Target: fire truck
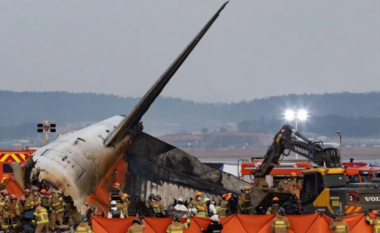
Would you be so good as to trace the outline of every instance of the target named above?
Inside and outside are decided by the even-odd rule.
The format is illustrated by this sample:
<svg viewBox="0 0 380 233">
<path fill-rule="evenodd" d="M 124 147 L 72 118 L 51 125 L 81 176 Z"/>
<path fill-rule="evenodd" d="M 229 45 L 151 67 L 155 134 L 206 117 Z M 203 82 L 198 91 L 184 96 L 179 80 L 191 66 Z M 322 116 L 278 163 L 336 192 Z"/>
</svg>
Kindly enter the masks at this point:
<svg viewBox="0 0 380 233">
<path fill-rule="evenodd" d="M 9 163 L 12 162 L 18 162 L 22 164 L 38 149 L 36 148 L 14 148 L 10 149 L 0 149 L 0 175 L 1 183 L 4 183 L 5 179 L 10 178 L 13 173 L 13 169 L 11 167 Z"/>
<path fill-rule="evenodd" d="M 299 176 L 302 176 L 302 171 L 312 168 L 317 168 L 317 165 L 312 165 L 306 161 L 280 161 L 280 167 L 273 168 L 269 175 L 266 176 L 266 180 L 271 187 L 277 187 L 278 183 L 285 178 L 289 178 L 291 173 L 294 172 Z M 350 183 L 361 183 L 368 182 L 372 178 L 380 178 L 380 167 L 369 167 L 368 163 L 362 162 L 356 162 L 352 159 L 350 159 L 350 162 L 343 162 L 341 167 L 345 170 L 347 178 L 349 179 Z M 247 182 L 252 182 L 254 179 L 254 175 L 255 170 L 259 168 L 262 162 L 263 157 L 251 157 L 251 162 L 245 161 L 240 165 L 240 179 L 241 179 Z"/>
</svg>

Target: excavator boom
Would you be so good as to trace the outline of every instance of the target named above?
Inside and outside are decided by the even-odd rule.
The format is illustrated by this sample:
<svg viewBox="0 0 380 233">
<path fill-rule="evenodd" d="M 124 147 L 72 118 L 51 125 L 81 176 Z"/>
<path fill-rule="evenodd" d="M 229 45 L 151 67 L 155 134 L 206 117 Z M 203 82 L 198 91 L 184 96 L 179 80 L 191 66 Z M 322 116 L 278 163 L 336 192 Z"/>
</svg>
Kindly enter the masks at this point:
<svg viewBox="0 0 380 233">
<path fill-rule="evenodd" d="M 292 126 L 288 125 L 284 125 L 280 131 L 275 135 L 274 140 L 272 144 L 268 149 L 262 163 L 258 169 L 254 173 L 254 178 L 265 178 L 266 175 L 269 175 L 272 170 L 275 166 L 279 166 L 279 160 L 282 155 L 289 156 L 291 150 L 292 151 L 304 157 L 313 162 L 319 166 L 329 168 L 341 168 L 341 159 L 340 154 L 338 149 L 332 148 L 323 148 L 323 142 L 314 142 L 310 140 L 299 132 L 294 130 Z M 289 151 L 288 153 L 284 153 L 286 149 Z M 303 140 L 302 141 L 297 139 L 297 137 Z M 295 137 L 291 135 L 294 133 Z"/>
</svg>

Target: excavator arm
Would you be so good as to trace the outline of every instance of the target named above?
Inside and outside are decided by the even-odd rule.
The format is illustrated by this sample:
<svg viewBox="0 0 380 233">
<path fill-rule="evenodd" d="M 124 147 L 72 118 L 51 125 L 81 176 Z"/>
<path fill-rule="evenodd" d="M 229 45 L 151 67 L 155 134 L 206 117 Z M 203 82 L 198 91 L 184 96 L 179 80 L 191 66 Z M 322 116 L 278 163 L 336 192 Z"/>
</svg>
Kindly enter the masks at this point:
<svg viewBox="0 0 380 233">
<path fill-rule="evenodd" d="M 263 178 L 270 173 L 275 166 L 279 166 L 279 160 L 282 155 L 289 156 L 291 150 L 292 151 L 322 167 L 333 168 L 341 168 L 341 159 L 340 154 L 338 149 L 332 148 L 323 148 L 323 142 L 314 142 L 310 140 L 299 132 L 294 130 L 292 126 L 288 125 L 284 125 L 280 131 L 275 135 L 274 141 L 270 147 L 269 147 L 259 168 L 255 170 L 254 175 L 255 178 Z M 299 140 L 291 134 L 293 134 L 298 137 L 304 141 Z M 287 149 L 289 153 L 284 153 Z"/>
</svg>

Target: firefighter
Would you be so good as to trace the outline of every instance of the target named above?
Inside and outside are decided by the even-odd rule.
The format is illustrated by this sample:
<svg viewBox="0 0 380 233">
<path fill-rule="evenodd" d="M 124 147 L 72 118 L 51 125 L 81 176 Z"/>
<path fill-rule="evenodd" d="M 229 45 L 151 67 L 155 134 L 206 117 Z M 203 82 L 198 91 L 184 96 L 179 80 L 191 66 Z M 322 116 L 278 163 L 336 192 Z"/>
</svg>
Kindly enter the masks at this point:
<svg viewBox="0 0 380 233">
<path fill-rule="evenodd" d="M 63 220 L 64 212 L 66 208 L 66 204 L 63 199 L 59 194 L 60 193 L 54 191 L 54 190 L 50 193 L 52 193 L 51 204 L 51 227 L 54 232 L 56 225 L 58 220 L 58 224 L 61 225 L 63 224 Z"/>
<path fill-rule="evenodd" d="M 147 201 L 146 202 L 147 207 L 149 208 L 153 208 L 153 203 L 155 202 L 154 198 L 155 200 L 155 195 L 154 194 L 150 194 Z"/>
<path fill-rule="evenodd" d="M 271 207 L 268 208 L 266 213 L 267 215 L 272 214 L 276 214 L 278 211 L 280 207 L 279 205 L 279 201 L 278 197 L 274 197 L 272 200 L 272 204 Z"/>
<path fill-rule="evenodd" d="M 205 201 L 207 204 L 206 203 L 208 215 L 210 218 L 215 215 L 217 215 L 217 211 L 215 205 L 216 204 L 215 201 L 211 201 L 207 198 L 209 200 Z"/>
<path fill-rule="evenodd" d="M 110 210 L 108 214 L 108 218 L 124 218 L 124 216 L 122 212 L 122 211 L 117 208 L 117 203 L 114 199 L 112 202 L 111 200 L 111 206 Z"/>
<path fill-rule="evenodd" d="M 227 209 L 228 199 L 227 201 L 228 195 L 229 194 L 223 194 L 222 197 L 222 201 L 216 208 L 219 220 L 220 219 L 226 217 Z"/>
<path fill-rule="evenodd" d="M 33 202 L 33 198 L 32 198 L 30 189 L 25 189 L 24 192 L 25 200 L 26 198 L 25 210 L 29 210 L 33 209 L 33 205 L 31 203 Z"/>
<path fill-rule="evenodd" d="M 241 208 L 243 213 L 246 214 L 253 214 L 253 208 L 251 202 L 250 189 L 247 185 L 246 187 L 245 185 L 244 190 L 241 190 L 241 194 L 240 194 L 238 203 Z"/>
<path fill-rule="evenodd" d="M 32 221 L 33 225 L 35 225 L 36 226 L 35 233 L 41 233 L 43 229 L 46 232 L 48 232 L 49 225 L 49 221 L 48 214 L 47 210 L 43 207 L 41 205 L 38 201 L 34 204 L 35 210 L 34 214 L 34 218 Z"/>
<path fill-rule="evenodd" d="M 173 218 L 173 220 L 172 224 L 168 227 L 166 232 L 169 233 L 183 233 L 184 229 L 187 229 L 190 225 L 190 218 L 187 218 L 187 222 L 184 224 L 182 224 L 180 220 L 180 216 L 179 215 L 175 215 Z"/>
<path fill-rule="evenodd" d="M 34 204 L 37 203 L 41 204 L 41 199 L 39 193 L 39 188 L 37 187 L 33 187 L 32 190 L 32 194 L 30 195 L 31 199 L 30 203 L 32 208 L 33 208 Z"/>
<path fill-rule="evenodd" d="M 162 217 L 164 216 L 163 209 L 164 211 L 164 207 L 161 201 L 161 197 L 160 195 L 156 195 L 153 203 L 153 209 L 156 215 L 156 217 Z"/>
<path fill-rule="evenodd" d="M 1 191 L 1 202 L 7 201 L 9 198 L 9 192 L 5 189 Z"/>
<path fill-rule="evenodd" d="M 278 190 L 281 192 L 290 193 L 291 191 L 291 186 L 290 182 L 286 179 L 282 180 L 278 185 Z"/>
<path fill-rule="evenodd" d="M 23 195 L 20 199 L 18 205 L 20 214 L 21 216 L 26 209 L 26 200 L 24 196 Z"/>
<path fill-rule="evenodd" d="M 180 217 L 184 218 L 188 217 L 189 213 L 189 210 L 188 209 L 184 204 L 183 198 L 178 198 L 176 205 L 174 206 L 174 210 L 175 214 L 180 216 Z"/>
<path fill-rule="evenodd" d="M 128 207 L 130 203 L 130 196 L 129 198 L 128 194 L 124 193 L 123 196 L 124 200 L 123 198 L 123 205 L 122 212 L 125 218 L 128 218 L 129 214 L 128 216 Z"/>
<path fill-rule="evenodd" d="M 43 189 L 40 191 L 41 203 L 42 207 L 46 208 L 48 211 L 51 207 L 51 199 L 48 197 L 47 192 L 45 189 Z"/>
<path fill-rule="evenodd" d="M 93 233 L 91 229 L 88 224 L 88 219 L 84 214 L 81 218 L 81 222 L 80 223 L 76 229 L 75 233 Z"/>
<path fill-rule="evenodd" d="M 223 228 L 223 225 L 221 224 L 217 215 L 215 215 L 210 218 L 213 220 L 208 226 L 206 230 L 202 228 L 201 229 L 202 232 L 205 233 L 220 233 Z"/>
<path fill-rule="evenodd" d="M 141 221 L 137 218 L 132 221 L 132 226 L 128 229 L 127 233 L 142 233 L 144 231 L 146 224 L 145 226 L 145 221 L 143 216 L 141 216 Z"/>
<path fill-rule="evenodd" d="M 279 208 L 278 213 L 276 213 L 276 217 L 272 220 L 271 231 L 271 233 L 285 233 L 289 232 L 286 230 L 291 228 L 290 222 L 285 215 L 285 209 L 283 208 Z"/>
<path fill-rule="evenodd" d="M 300 181 L 297 177 L 297 174 L 294 172 L 291 173 L 291 178 L 290 182 L 291 186 L 291 192 L 298 197 L 299 197 L 299 193 L 302 186 Z"/>
<path fill-rule="evenodd" d="M 367 211 L 365 214 L 365 217 L 367 224 L 372 225 L 374 225 L 373 232 L 374 233 L 379 233 L 380 223 L 380 209 L 377 213 L 377 217 L 375 219 L 371 219 Z"/>
<path fill-rule="evenodd" d="M 17 198 L 13 193 L 10 197 L 9 201 L 5 201 L 4 204 L 4 206 L 1 206 L 0 212 L 3 212 L 3 223 L 2 227 L 6 230 L 11 228 L 15 229 L 17 227 L 18 223 L 16 219 L 16 216 L 20 217 L 19 207 L 18 206 Z"/>
<path fill-rule="evenodd" d="M 192 200 L 189 205 L 189 208 L 196 208 L 196 216 L 201 217 L 206 217 L 206 206 L 204 202 L 203 202 L 201 198 L 202 194 L 201 192 L 196 192 L 196 196 L 195 199 Z"/>
<path fill-rule="evenodd" d="M 344 220 L 343 215 L 339 210 L 336 215 L 334 219 L 332 218 L 330 222 L 330 229 L 335 231 L 333 232 L 335 233 L 349 233 L 349 230 L 348 225 Z"/>
<path fill-rule="evenodd" d="M 123 193 L 120 188 L 120 184 L 116 182 L 116 183 L 113 184 L 113 187 L 110 193 L 110 196 L 109 201 L 116 201 L 117 205 L 117 208 L 120 210 L 122 210 L 123 206 Z"/>
</svg>

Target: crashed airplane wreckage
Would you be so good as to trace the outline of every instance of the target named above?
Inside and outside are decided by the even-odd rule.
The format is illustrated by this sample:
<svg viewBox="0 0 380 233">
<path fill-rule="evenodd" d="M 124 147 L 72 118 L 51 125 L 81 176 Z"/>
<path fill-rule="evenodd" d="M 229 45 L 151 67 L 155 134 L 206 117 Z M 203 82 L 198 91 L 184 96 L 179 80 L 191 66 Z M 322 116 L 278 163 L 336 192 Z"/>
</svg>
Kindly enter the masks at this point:
<svg viewBox="0 0 380 233">
<path fill-rule="evenodd" d="M 18 197 L 22 196 L 22 191 L 32 185 L 36 185 L 43 189 L 49 186 L 54 187 L 59 190 L 72 201 L 77 210 L 82 213 L 85 209 L 84 202 L 97 206 L 98 211 L 107 213 L 109 192 L 114 181 L 122 184 L 121 188 L 131 196 L 140 196 L 145 199 L 150 193 L 159 194 L 163 197 L 163 205 L 168 205 L 177 197 L 191 198 L 195 191 L 202 191 L 209 197 L 227 192 L 238 193 L 247 183 L 233 176 L 203 164 L 199 160 L 192 156 L 143 132 L 141 119 L 148 109 L 217 18 L 228 2 L 221 7 L 197 35 L 144 96 L 128 116 L 115 116 L 78 131 L 59 136 L 56 140 L 39 149 L 21 166 L 17 163 L 11 163 L 14 173 L 14 179 L 7 180 L 8 187 L 13 190 Z"/>
</svg>

